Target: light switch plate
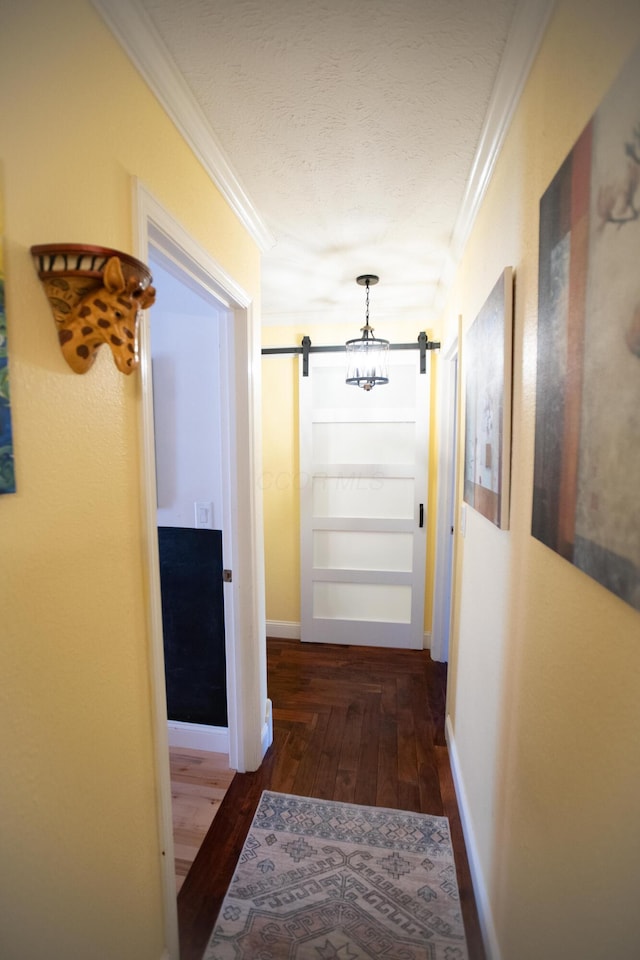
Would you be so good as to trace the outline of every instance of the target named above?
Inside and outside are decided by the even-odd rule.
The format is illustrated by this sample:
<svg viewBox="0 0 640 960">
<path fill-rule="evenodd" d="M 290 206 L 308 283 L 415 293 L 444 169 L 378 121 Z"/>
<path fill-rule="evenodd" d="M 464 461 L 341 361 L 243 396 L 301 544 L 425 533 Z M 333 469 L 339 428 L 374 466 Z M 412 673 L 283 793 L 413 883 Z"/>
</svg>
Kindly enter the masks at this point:
<svg viewBox="0 0 640 960">
<path fill-rule="evenodd" d="M 194 501 L 195 526 L 196 528 L 213 529 L 213 503 L 209 501 Z"/>
</svg>

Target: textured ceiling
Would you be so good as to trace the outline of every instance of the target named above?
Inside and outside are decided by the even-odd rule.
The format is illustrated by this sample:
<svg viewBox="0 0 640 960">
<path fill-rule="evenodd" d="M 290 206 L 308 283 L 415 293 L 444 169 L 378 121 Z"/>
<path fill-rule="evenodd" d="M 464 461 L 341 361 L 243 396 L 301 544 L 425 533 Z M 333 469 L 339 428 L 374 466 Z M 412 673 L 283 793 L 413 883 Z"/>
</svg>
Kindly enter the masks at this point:
<svg viewBox="0 0 640 960">
<path fill-rule="evenodd" d="M 401 315 L 425 327 L 433 318 L 438 286 L 447 264 L 452 234 L 463 200 L 517 0 L 179 0 L 139 0 L 200 107 L 241 184 L 277 242 L 263 255 L 263 321 L 284 323 L 294 319 L 362 321 L 364 297 L 354 278 L 361 273 L 379 273 L 380 283 L 371 294 L 372 324 Z"/>
</svg>

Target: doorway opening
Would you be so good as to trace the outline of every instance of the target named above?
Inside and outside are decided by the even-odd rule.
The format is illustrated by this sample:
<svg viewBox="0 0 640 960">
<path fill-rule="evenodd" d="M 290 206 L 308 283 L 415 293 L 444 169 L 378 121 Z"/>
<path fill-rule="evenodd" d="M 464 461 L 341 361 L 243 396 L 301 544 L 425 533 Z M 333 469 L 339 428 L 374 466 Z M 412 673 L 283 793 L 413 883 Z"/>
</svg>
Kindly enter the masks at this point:
<svg viewBox="0 0 640 960">
<path fill-rule="evenodd" d="M 137 245 L 135 254 L 147 263 L 150 258 L 178 276 L 185 285 L 218 308 L 219 331 L 221 544 L 225 567 L 230 572 L 223 582 L 224 646 L 229 766 L 240 772 L 257 769 L 272 739 L 270 705 L 266 697 L 266 652 L 264 610 L 264 568 L 261 503 L 255 478 L 259 456 L 259 380 L 255 379 L 253 357 L 259 354 L 259 337 L 249 296 L 138 181 L 134 183 Z M 178 960 L 179 948 L 174 868 L 174 854 L 163 621 L 158 540 L 158 496 L 154 423 L 151 311 L 147 312 L 140 325 L 141 483 L 144 512 L 151 674 L 156 754 L 158 818 L 164 900 L 166 953 L 169 960 Z"/>
<path fill-rule="evenodd" d="M 170 745 L 228 753 L 228 745 L 223 566 L 231 566 L 228 538 L 224 551 L 223 506 L 228 493 L 223 487 L 222 454 L 222 420 L 224 399 L 221 395 L 220 327 L 229 320 L 227 308 L 201 286 L 197 286 L 153 245 L 148 259 L 157 292 L 156 308 L 150 319 L 156 473 L 157 516 L 165 669 Z"/>
<path fill-rule="evenodd" d="M 229 320 L 225 306 L 151 245 L 148 260 L 157 293 L 155 308 L 150 320 L 156 475 L 157 525 L 170 762 L 176 894 L 180 889 L 233 775 L 229 767 L 223 574 L 223 504 L 227 491 L 223 490 L 220 326 Z"/>
</svg>

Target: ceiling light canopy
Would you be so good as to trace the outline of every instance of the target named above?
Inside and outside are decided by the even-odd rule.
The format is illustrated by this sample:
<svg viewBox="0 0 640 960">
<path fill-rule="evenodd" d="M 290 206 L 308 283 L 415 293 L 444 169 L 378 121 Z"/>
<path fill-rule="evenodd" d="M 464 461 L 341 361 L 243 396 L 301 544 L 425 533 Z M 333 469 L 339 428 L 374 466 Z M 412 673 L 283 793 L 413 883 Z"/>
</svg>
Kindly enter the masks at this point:
<svg viewBox="0 0 640 960">
<path fill-rule="evenodd" d="M 357 277 L 355 282 L 366 287 L 366 316 L 365 325 L 361 328 L 362 337 L 346 341 L 347 361 L 347 370 L 346 383 L 358 386 L 368 392 L 377 384 L 388 384 L 388 360 L 389 340 L 373 337 L 373 329 L 369 323 L 369 287 L 378 283 L 379 277 L 374 275 L 366 274 Z"/>
</svg>

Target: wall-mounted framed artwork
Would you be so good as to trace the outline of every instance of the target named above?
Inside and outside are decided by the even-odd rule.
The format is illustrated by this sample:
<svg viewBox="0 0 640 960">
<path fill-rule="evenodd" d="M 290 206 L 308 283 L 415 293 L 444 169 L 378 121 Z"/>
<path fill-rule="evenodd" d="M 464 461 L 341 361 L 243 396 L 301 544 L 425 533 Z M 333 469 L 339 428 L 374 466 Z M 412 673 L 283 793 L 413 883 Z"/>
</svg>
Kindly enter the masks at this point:
<svg viewBox="0 0 640 960">
<path fill-rule="evenodd" d="M 531 534 L 634 607 L 640 610 L 640 511 L 637 504 L 640 479 L 640 49 L 627 64 L 553 178 L 540 203 L 539 314 L 538 325 L 534 489 Z"/>
<path fill-rule="evenodd" d="M 464 341 L 463 359 L 465 374 L 465 433 L 464 500 L 502 530 L 509 527 L 511 441 L 512 334 L 513 328 L 513 269 L 507 266 L 501 275 L 471 326 Z"/>
<path fill-rule="evenodd" d="M 4 286 L 4 271 L 3 248 L 4 244 L 3 229 L 3 214 L 2 197 L 0 193 L 0 494 L 15 493 L 15 479 L 9 382 L 8 354 Z"/>
</svg>

